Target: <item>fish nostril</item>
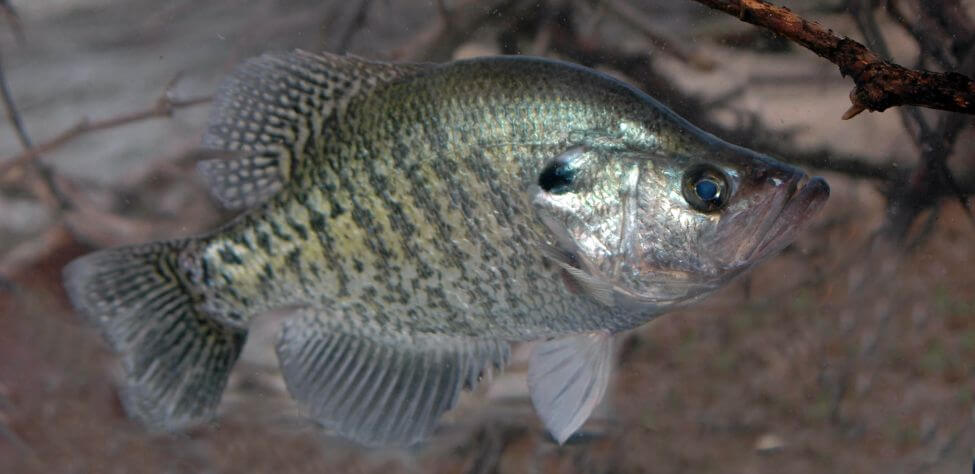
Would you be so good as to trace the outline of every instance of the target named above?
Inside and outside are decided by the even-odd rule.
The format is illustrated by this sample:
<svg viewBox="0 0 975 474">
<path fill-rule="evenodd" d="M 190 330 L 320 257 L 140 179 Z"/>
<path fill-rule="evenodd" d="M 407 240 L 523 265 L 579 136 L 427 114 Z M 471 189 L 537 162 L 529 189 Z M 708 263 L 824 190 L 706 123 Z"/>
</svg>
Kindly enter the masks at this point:
<svg viewBox="0 0 975 474">
<path fill-rule="evenodd" d="M 790 184 L 789 183 L 788 195 L 791 196 L 795 194 L 798 188 L 798 186 L 799 180 L 792 180 Z"/>
<path fill-rule="evenodd" d="M 774 188 L 777 188 L 793 181 L 794 181 L 795 173 L 791 172 L 791 170 L 786 170 L 773 167 L 768 167 L 761 170 L 754 178 L 756 183 L 763 183 Z"/>
<path fill-rule="evenodd" d="M 802 173 L 795 182 L 798 189 L 802 189 L 804 187 L 810 182 L 810 176 L 804 173 Z"/>
<path fill-rule="evenodd" d="M 772 168 L 767 170 L 763 173 L 762 177 L 767 184 L 774 188 L 780 188 L 785 187 L 788 191 L 790 195 L 794 193 L 810 180 L 806 173 L 792 169 L 778 169 Z"/>
</svg>

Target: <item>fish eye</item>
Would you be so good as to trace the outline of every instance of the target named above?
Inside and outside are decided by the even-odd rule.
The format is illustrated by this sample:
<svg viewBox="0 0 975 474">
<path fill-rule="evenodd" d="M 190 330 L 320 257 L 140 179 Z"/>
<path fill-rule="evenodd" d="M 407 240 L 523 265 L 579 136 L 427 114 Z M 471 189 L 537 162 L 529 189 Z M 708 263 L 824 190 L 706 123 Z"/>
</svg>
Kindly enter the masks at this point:
<svg viewBox="0 0 975 474">
<path fill-rule="evenodd" d="M 543 169 L 539 175 L 538 184 L 543 190 L 549 193 L 559 195 L 569 192 L 578 172 L 578 167 L 573 166 L 567 159 L 556 158 L 547 164 Z"/>
<path fill-rule="evenodd" d="M 702 212 L 713 212 L 721 209 L 727 203 L 730 192 L 727 178 L 723 172 L 717 168 L 709 165 L 697 165 L 684 172 L 682 189 L 685 200 L 696 210 Z"/>
</svg>

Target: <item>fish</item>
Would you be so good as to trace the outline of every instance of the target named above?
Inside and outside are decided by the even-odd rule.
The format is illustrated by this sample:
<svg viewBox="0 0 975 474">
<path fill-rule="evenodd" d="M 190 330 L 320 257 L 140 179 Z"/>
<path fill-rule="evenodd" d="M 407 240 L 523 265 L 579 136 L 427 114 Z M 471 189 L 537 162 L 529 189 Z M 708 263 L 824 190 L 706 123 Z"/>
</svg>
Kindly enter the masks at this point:
<svg viewBox="0 0 975 474">
<path fill-rule="evenodd" d="M 301 50 L 260 55 L 237 66 L 217 91 L 202 145 L 229 155 L 200 162 L 197 168 L 217 200 L 240 214 L 214 231 L 201 236 L 97 250 L 67 264 L 63 282 L 71 302 L 119 355 L 125 375 L 120 397 L 128 415 L 154 430 L 176 430 L 212 419 L 253 320 L 271 311 L 286 310 L 275 347 L 286 388 L 311 418 L 327 430 L 367 446 L 411 446 L 429 437 L 463 390 L 470 390 L 506 366 L 512 342 L 533 342 L 527 379 L 532 404 L 553 439 L 562 444 L 580 428 L 605 395 L 612 375 L 613 337 L 676 308 L 691 305 L 790 244 L 829 198 L 827 181 L 763 154 L 730 144 L 696 127 L 642 91 L 608 75 L 564 61 L 520 56 L 483 57 L 438 64 L 393 63 Z"/>
</svg>

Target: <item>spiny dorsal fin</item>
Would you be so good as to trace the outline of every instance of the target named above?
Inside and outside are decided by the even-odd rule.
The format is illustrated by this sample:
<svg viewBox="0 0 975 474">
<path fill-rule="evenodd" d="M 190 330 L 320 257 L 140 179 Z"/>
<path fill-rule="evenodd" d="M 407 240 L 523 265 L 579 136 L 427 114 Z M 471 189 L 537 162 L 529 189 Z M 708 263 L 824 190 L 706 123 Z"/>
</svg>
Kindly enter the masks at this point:
<svg viewBox="0 0 975 474">
<path fill-rule="evenodd" d="M 214 195 L 228 208 L 245 208 L 260 202 L 281 189 L 299 163 L 309 141 L 321 139 L 328 132 L 322 128 L 328 119 L 342 113 L 350 98 L 393 80 L 414 74 L 430 66 L 422 64 L 395 64 L 371 61 L 351 56 L 340 56 L 327 53 L 316 54 L 298 50 L 293 52 L 266 54 L 249 60 L 238 66 L 218 90 L 203 143 L 210 148 L 243 153 L 235 158 L 202 161 L 198 168 L 208 182 Z"/>
</svg>

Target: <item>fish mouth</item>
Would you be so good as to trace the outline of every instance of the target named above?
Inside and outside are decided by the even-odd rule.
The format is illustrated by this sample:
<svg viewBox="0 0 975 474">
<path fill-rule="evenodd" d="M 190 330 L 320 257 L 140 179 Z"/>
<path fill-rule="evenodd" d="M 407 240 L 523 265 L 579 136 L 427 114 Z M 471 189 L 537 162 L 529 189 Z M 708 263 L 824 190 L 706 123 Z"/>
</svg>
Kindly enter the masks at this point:
<svg viewBox="0 0 975 474">
<path fill-rule="evenodd" d="M 828 199 L 830 192 L 829 184 L 821 177 L 809 177 L 803 174 L 792 183 L 790 195 L 785 204 L 772 222 L 763 239 L 755 248 L 753 252 L 753 259 L 758 260 L 771 256 L 792 242 L 796 235 L 823 206 Z"/>
</svg>

